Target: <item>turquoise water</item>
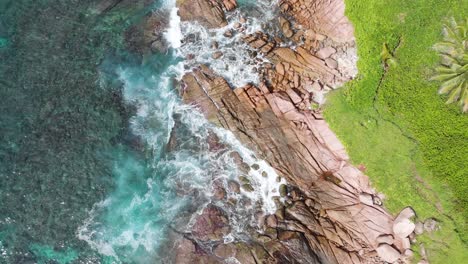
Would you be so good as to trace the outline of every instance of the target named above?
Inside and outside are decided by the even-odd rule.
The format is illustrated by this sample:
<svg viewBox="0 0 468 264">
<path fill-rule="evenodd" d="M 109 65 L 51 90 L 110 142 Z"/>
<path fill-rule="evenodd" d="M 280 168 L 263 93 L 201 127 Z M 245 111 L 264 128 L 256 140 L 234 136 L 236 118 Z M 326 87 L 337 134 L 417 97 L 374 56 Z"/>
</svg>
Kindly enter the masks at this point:
<svg viewBox="0 0 468 264">
<path fill-rule="evenodd" d="M 0 126 L 0 263 L 102 263 L 114 261 L 112 257 L 105 256 L 78 237 L 77 231 L 90 216 L 90 211 L 94 205 L 111 197 L 123 202 L 111 206 L 108 211 L 120 210 L 134 193 L 139 194 L 147 192 L 145 182 L 154 172 L 149 160 L 154 160 L 154 152 L 136 135 L 130 131 L 130 118 L 135 115 L 136 107 L 130 102 L 125 102 L 125 93 L 118 76 L 118 65 L 141 65 L 142 56 L 130 53 L 124 37 L 125 30 L 137 23 L 156 6 L 150 1 L 123 1 L 114 8 L 104 13 L 95 12 L 99 1 L 85 0 L 76 1 L 44 0 L 1 0 L 0 6 Z M 133 224 L 138 231 L 144 221 L 132 223 L 103 213 L 102 220 L 114 225 L 109 237 Z M 166 67 L 157 62 L 172 59 L 161 57 L 154 60 L 149 67 Z M 110 79 L 104 82 L 102 76 L 108 74 Z"/>
<path fill-rule="evenodd" d="M 228 180 L 237 180 L 241 173 L 233 159 L 233 151 L 239 152 L 246 164 L 258 168 L 247 173 L 254 192 L 227 193 L 227 199 L 237 199 L 240 206 L 220 204 L 229 216 L 232 232 L 226 240 L 243 239 L 258 210 L 274 212 L 276 208 L 273 200 L 281 183 L 273 169 L 240 144 L 230 133 L 213 127 L 193 108 L 182 103 L 178 95 L 176 78 L 184 71 L 176 50 L 169 49 L 166 53 L 149 52 L 143 41 L 143 21 L 152 11 L 165 12 L 169 18 L 170 5 L 175 1 L 124 0 L 102 7 L 111 0 L 0 0 L 0 138 L 0 263 L 161 263 L 171 258 L 172 231 L 186 232 L 193 215 L 210 201 L 213 180 L 226 185 Z M 243 1 L 244 8 L 249 9 L 250 1 Z M 213 142 L 214 137 L 219 139 L 219 144 Z"/>
</svg>

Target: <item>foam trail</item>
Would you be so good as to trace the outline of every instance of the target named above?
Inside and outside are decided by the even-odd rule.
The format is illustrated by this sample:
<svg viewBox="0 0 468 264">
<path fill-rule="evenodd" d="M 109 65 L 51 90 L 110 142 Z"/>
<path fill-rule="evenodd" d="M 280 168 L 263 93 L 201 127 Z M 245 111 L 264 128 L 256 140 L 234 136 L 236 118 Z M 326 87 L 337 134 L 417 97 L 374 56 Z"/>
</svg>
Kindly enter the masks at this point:
<svg viewBox="0 0 468 264">
<path fill-rule="evenodd" d="M 131 131 L 138 139 L 144 150 L 137 151 L 124 148 L 116 150 L 116 164 L 114 169 L 115 189 L 105 200 L 96 204 L 90 212 L 89 217 L 77 231 L 77 236 L 103 255 L 112 257 L 116 263 L 148 263 L 161 258 L 158 249 L 166 243 L 168 227 L 189 231 L 195 212 L 211 201 L 213 181 L 221 181 L 227 189 L 227 182 L 231 180 L 239 181 L 239 176 L 243 174 L 231 156 L 237 152 L 248 166 L 258 165 L 258 169 L 251 169 L 245 174 L 254 190 L 250 192 L 243 189 L 240 194 L 228 192 L 228 198 L 235 198 L 240 202 L 248 198 L 251 202 L 232 207 L 225 207 L 229 216 L 233 232 L 224 238 L 228 241 L 244 238 L 245 226 L 255 225 L 254 215 L 259 209 L 269 214 L 276 211 L 275 197 L 279 196 L 279 188 L 284 182 L 266 162 L 257 158 L 253 152 L 242 145 L 231 132 L 214 126 L 208 122 L 200 112 L 190 106 L 183 104 L 175 91 L 174 78 L 179 79 L 183 76 L 193 63 L 209 63 L 211 68 L 227 78 L 235 85 L 241 86 L 247 82 L 257 82 L 257 75 L 245 70 L 254 67 L 242 64 L 248 55 L 247 48 L 235 38 L 225 39 L 222 30 L 207 30 L 199 25 L 191 25 L 180 22 L 174 0 L 164 3 L 164 7 L 170 14 L 170 22 L 165 36 L 174 53 L 156 55 L 140 65 L 122 65 L 115 70 L 123 86 L 123 94 L 125 102 L 136 107 L 136 113 L 130 122 Z M 212 49 L 207 49 L 213 37 L 220 42 L 220 49 L 228 56 L 236 56 L 236 60 L 226 60 L 212 61 L 211 56 Z M 214 133 L 223 147 L 214 151 L 207 140 Z M 200 55 L 197 61 L 180 61 L 180 57 L 184 58 L 190 52 L 196 52 Z M 191 34 L 198 38 L 197 41 L 182 43 L 182 38 Z M 236 12 L 227 26 L 231 28 L 240 15 Z M 257 23 L 256 19 L 251 19 L 249 23 Z"/>
</svg>

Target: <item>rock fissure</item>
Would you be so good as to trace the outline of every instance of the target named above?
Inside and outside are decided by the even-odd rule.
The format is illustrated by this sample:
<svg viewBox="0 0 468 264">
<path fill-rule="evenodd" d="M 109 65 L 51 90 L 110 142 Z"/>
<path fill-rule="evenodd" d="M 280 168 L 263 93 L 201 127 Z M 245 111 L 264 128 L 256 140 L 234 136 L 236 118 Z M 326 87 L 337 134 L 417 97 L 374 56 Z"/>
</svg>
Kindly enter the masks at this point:
<svg viewBox="0 0 468 264">
<path fill-rule="evenodd" d="M 343 146 L 327 125 L 320 112 L 311 108 L 312 102 L 321 103 L 326 92 L 355 77 L 356 52 L 352 25 L 344 14 L 344 4 L 342 0 L 280 0 L 278 6 L 282 13 L 277 21 L 280 32 L 269 32 L 243 33 L 245 21 L 225 32 L 224 37 L 231 38 L 239 33 L 243 41 L 255 51 L 251 53 L 258 65 L 256 69 L 259 79 L 259 84 L 249 84 L 242 87 L 232 87 L 220 72 L 213 71 L 209 65 L 201 65 L 183 77 L 185 85 L 182 95 L 185 102 L 196 106 L 213 123 L 231 131 L 243 143 L 270 164 L 287 183 L 277 196 L 277 212 L 271 216 L 258 215 L 258 224 L 261 231 L 252 229 L 248 241 L 240 241 L 212 244 L 215 257 L 203 256 L 209 263 L 217 257 L 231 257 L 242 263 L 292 263 L 368 263 L 403 262 L 408 261 L 404 255 L 408 231 L 412 234 L 411 220 L 397 222 L 383 207 L 377 193 L 370 185 L 368 177 L 351 164 Z M 212 12 L 208 15 L 199 8 L 190 8 L 192 1 L 178 1 L 182 20 L 203 22 L 209 27 L 221 28 L 229 22 L 223 12 Z M 234 1 L 196 0 L 200 6 L 223 6 L 227 12 Z M 188 263 L 201 259 L 196 251 L 183 251 Z M 380 243 L 377 238 L 391 234 L 394 239 Z M 261 53 L 268 61 L 256 59 Z M 248 245 L 255 249 L 246 251 L 242 248 Z M 298 248 L 308 248 L 307 252 L 297 252 Z M 405 235 L 400 238 L 396 233 Z"/>
</svg>

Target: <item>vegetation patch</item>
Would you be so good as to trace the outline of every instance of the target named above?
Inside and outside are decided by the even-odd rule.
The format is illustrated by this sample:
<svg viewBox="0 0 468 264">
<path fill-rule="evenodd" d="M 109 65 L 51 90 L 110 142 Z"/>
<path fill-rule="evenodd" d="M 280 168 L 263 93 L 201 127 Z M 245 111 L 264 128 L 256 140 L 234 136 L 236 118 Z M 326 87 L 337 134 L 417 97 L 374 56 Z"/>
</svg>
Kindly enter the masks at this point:
<svg viewBox="0 0 468 264">
<path fill-rule="evenodd" d="M 459 8 L 468 4 L 466 0 L 416 0 L 412 1 L 400 0 L 373 1 L 369 0 L 346 0 L 347 14 L 355 27 L 359 58 L 358 66 L 360 74 L 357 79 L 349 83 L 343 88 L 329 95 L 324 116 L 347 148 L 354 164 L 364 164 L 375 187 L 386 195 L 385 206 L 395 214 L 408 204 L 414 207 L 418 215 L 418 222 L 434 216 L 440 223 L 441 229 L 418 237 L 414 251 L 418 260 L 419 244 L 423 244 L 427 251 L 430 263 L 463 263 L 468 257 L 466 252 L 468 208 L 467 190 L 468 182 L 468 168 L 466 160 L 468 152 L 468 118 L 456 104 L 445 104 L 446 98 L 439 96 L 440 82 L 431 81 L 439 64 L 439 54 L 433 47 L 445 37 L 441 33 L 447 18 L 454 17 L 457 22 L 467 18 L 466 9 Z"/>
</svg>

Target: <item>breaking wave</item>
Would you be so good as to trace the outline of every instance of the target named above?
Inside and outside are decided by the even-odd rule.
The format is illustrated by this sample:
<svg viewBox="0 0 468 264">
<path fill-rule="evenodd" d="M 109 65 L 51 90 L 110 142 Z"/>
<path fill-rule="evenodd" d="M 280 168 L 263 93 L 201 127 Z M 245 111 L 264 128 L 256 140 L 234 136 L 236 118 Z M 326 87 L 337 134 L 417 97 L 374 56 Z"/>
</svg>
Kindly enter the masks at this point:
<svg viewBox="0 0 468 264">
<path fill-rule="evenodd" d="M 245 47 L 239 41 L 239 37 L 227 38 L 222 35 L 225 30 L 235 25 L 240 18 L 240 13 L 233 14 L 229 19 L 229 25 L 224 29 L 208 30 L 199 25 L 181 23 L 173 0 L 164 5 L 170 15 L 170 21 L 165 36 L 172 49 L 168 54 L 158 54 L 139 65 L 120 66 L 114 70 L 122 84 L 125 103 L 135 107 L 136 111 L 130 123 L 130 129 L 137 139 L 134 148 L 122 147 L 116 150 L 116 160 L 114 169 L 115 185 L 114 191 L 104 200 L 94 205 L 89 217 L 77 231 L 78 238 L 85 241 L 94 249 L 118 263 L 146 263 L 165 257 L 157 250 L 168 241 L 169 230 L 188 231 L 193 221 L 193 216 L 213 199 L 215 182 L 223 186 L 228 199 L 247 199 L 251 201 L 240 206 L 226 207 L 232 230 L 225 238 L 225 242 L 244 238 L 245 226 L 256 226 L 255 213 L 259 211 L 273 214 L 276 210 L 275 197 L 279 197 L 279 186 L 284 182 L 269 165 L 240 143 L 231 132 L 213 126 L 197 110 L 181 101 L 176 90 L 177 82 L 193 64 L 205 63 L 227 79 L 235 86 L 258 81 L 252 70 L 255 65 L 245 64 L 249 57 Z M 240 176 L 246 179 L 253 190 L 232 191 L 227 187 L 230 181 L 239 181 Z M 208 48 L 214 38 L 219 44 L 219 48 L 226 57 L 232 56 L 236 59 L 212 60 L 211 55 L 213 50 Z M 192 52 L 198 53 L 196 61 L 182 60 Z M 250 19 L 251 30 L 255 30 L 256 19 Z M 196 41 L 185 41 L 195 35 Z"/>
</svg>

